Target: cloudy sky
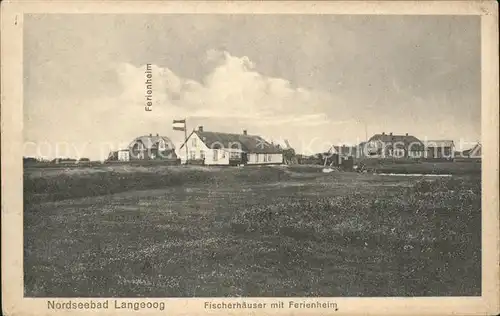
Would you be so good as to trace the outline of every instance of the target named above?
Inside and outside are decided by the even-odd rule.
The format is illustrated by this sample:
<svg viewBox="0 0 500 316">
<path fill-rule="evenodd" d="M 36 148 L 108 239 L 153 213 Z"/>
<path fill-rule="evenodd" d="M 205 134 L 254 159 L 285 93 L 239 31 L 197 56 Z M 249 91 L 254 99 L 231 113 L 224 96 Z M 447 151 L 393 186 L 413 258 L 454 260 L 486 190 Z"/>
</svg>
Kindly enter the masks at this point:
<svg viewBox="0 0 500 316">
<path fill-rule="evenodd" d="M 287 139 L 299 152 L 326 151 L 331 143 L 355 143 L 373 135 L 380 132 L 409 133 L 423 139 L 446 139 L 476 141 L 480 139 L 480 21 L 478 17 L 454 16 L 280 15 L 96 15 L 54 15 L 26 15 L 24 19 L 24 130 L 27 155 L 54 157 L 56 146 L 68 156 L 82 156 L 99 159 L 107 155 L 110 149 L 126 146 L 135 136 L 158 133 L 169 137 L 176 143 L 183 140 L 183 132 L 172 131 L 172 119 L 187 118 L 189 130 L 203 124 L 205 130 L 240 133 L 243 129 L 277 142 Z M 153 66 L 153 111 L 145 111 L 145 64 Z"/>
</svg>

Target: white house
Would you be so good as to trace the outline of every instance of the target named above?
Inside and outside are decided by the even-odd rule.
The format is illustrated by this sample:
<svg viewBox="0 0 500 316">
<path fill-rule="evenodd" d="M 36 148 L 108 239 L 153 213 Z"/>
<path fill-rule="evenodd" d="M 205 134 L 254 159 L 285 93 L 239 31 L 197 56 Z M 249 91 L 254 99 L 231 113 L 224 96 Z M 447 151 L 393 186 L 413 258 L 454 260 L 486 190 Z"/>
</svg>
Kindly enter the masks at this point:
<svg viewBox="0 0 500 316">
<path fill-rule="evenodd" d="M 283 150 L 277 145 L 268 142 L 259 136 L 252 135 L 248 135 L 246 131 L 241 134 L 236 134 L 204 131 L 201 125 L 199 129 L 192 132 L 184 143 L 179 149 L 177 153 L 183 163 L 195 163 L 209 165 L 258 165 L 279 164 L 283 164 Z"/>
<path fill-rule="evenodd" d="M 175 148 L 172 142 L 168 137 L 150 134 L 149 136 L 141 136 L 136 138 L 132 141 L 128 147 L 130 154 L 130 159 L 140 160 L 151 159 L 175 159 Z"/>
<path fill-rule="evenodd" d="M 114 161 L 146 160 L 176 159 L 174 144 L 172 142 L 168 137 L 149 134 L 149 136 L 140 136 L 136 138 L 129 144 L 128 148 L 110 152 L 107 160 Z"/>
</svg>

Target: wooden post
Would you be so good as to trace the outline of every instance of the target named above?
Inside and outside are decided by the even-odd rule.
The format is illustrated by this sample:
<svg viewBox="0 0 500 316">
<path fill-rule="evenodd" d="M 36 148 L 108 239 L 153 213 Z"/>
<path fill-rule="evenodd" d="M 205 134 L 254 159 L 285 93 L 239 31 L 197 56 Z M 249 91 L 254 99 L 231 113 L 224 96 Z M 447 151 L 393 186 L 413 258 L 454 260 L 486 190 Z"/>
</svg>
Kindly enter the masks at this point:
<svg viewBox="0 0 500 316">
<path fill-rule="evenodd" d="M 188 158 L 189 160 L 188 154 L 189 154 L 188 150 L 187 133 L 187 122 L 185 117 L 184 122 L 184 126 L 185 138 L 185 142 L 186 158 L 186 166 L 188 163 Z"/>
</svg>

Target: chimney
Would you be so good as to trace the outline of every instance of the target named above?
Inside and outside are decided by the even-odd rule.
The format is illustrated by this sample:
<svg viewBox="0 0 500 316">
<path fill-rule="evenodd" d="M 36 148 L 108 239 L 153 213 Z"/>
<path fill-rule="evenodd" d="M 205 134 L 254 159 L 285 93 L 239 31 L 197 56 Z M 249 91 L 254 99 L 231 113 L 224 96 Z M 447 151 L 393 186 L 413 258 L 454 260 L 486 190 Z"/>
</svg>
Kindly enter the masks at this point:
<svg viewBox="0 0 500 316">
<path fill-rule="evenodd" d="M 152 133 L 150 133 L 149 136 L 152 137 Z"/>
<path fill-rule="evenodd" d="M 408 133 L 404 134 L 407 136 L 408 136 Z"/>
<path fill-rule="evenodd" d="M 385 135 L 385 132 L 382 132 L 382 135 Z"/>
<path fill-rule="evenodd" d="M 243 135 L 247 135 L 247 130 L 243 130 Z"/>
<path fill-rule="evenodd" d="M 199 126 L 198 130 L 199 132 L 203 132 L 203 126 Z"/>
<path fill-rule="evenodd" d="M 390 136 L 394 135 L 392 134 L 394 133 L 390 132 Z"/>
<path fill-rule="evenodd" d="M 157 132 L 156 136 L 158 137 L 159 135 Z"/>
</svg>

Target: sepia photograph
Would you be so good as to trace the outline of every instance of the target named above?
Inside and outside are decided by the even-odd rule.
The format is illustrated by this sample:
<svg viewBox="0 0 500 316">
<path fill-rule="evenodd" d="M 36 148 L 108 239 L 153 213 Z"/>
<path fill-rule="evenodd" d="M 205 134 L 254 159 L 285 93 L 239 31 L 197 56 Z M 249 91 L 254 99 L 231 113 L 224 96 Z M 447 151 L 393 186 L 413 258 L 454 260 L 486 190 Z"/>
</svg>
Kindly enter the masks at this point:
<svg viewBox="0 0 500 316">
<path fill-rule="evenodd" d="M 168 312 L 168 298 L 200 298 L 200 312 L 313 312 L 324 314 L 346 311 L 336 298 L 484 298 L 485 279 L 498 278 L 498 259 L 486 259 L 485 249 L 498 258 L 498 232 L 494 229 L 486 249 L 484 227 L 498 228 L 498 190 L 498 96 L 491 96 L 490 90 L 498 90 L 498 68 L 485 76 L 485 37 L 498 45 L 498 29 L 486 37 L 483 13 L 492 16 L 498 27 L 496 5 L 475 8 L 470 2 L 461 2 L 463 14 L 325 12 L 321 14 L 298 10 L 288 14 L 260 9 L 216 10 L 201 13 L 194 10 L 101 12 L 33 10 L 16 16 L 12 28 L 20 23 L 18 82 L 21 86 L 18 104 L 9 99 L 18 119 L 15 140 L 4 149 L 5 134 L 6 107 L 2 99 L 2 157 L 14 152 L 9 177 L 17 177 L 20 187 L 9 192 L 18 199 L 19 228 L 17 266 L 23 299 L 41 299 L 43 312 L 94 310 Z M 498 310 L 498 301 L 492 301 L 487 310 Z M 485 271 L 485 259 L 494 270 Z M 494 81 L 485 89 L 485 78 Z M 2 203 L 2 219 L 8 207 Z"/>
</svg>

